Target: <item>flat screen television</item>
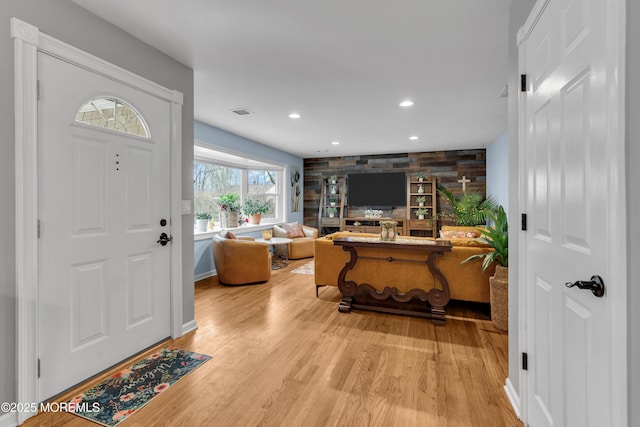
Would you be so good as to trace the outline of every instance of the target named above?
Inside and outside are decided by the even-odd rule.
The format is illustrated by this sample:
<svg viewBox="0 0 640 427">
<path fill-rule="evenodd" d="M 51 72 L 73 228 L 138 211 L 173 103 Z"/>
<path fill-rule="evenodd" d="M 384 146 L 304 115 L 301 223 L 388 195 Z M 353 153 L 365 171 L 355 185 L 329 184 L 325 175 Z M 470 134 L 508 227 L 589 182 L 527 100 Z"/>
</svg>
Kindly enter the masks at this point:
<svg viewBox="0 0 640 427">
<path fill-rule="evenodd" d="M 406 190 L 405 173 L 364 173 L 362 174 L 348 174 L 348 205 L 355 206 L 373 208 L 385 208 L 406 206 Z"/>
</svg>

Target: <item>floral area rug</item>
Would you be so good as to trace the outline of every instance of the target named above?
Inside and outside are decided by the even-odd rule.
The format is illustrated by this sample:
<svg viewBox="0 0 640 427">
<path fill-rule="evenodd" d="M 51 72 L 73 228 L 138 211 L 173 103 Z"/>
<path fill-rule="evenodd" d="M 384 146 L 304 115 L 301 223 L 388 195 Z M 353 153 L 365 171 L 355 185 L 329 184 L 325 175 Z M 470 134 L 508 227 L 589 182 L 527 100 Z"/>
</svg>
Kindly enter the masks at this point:
<svg viewBox="0 0 640 427">
<path fill-rule="evenodd" d="M 307 275 L 314 275 L 314 262 L 313 260 L 291 271 L 291 273 Z"/>
<path fill-rule="evenodd" d="M 105 426 L 115 426 L 145 405 L 154 397 L 165 391 L 172 385 L 210 359 L 210 356 L 179 349 L 167 347 L 137 362 L 131 366 L 122 370 L 103 382 L 74 397 L 67 405 L 69 412 Z"/>
</svg>

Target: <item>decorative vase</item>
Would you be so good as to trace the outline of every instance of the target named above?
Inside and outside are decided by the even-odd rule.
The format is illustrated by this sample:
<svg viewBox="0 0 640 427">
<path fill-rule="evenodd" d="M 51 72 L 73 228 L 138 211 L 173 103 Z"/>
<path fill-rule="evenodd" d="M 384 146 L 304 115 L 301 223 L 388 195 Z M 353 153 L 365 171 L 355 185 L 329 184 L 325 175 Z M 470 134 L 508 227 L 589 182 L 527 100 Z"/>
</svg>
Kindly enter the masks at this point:
<svg viewBox="0 0 640 427">
<path fill-rule="evenodd" d="M 333 207 L 337 206 L 336 205 L 336 202 L 330 202 L 330 206 Z"/>
<path fill-rule="evenodd" d="M 215 223 L 213 219 L 212 219 L 208 222 L 207 227 L 207 231 L 213 231 L 215 227 Z"/>
<path fill-rule="evenodd" d="M 418 215 L 418 219 L 420 220 L 424 220 L 424 215 Z"/>
<path fill-rule="evenodd" d="M 424 191 L 422 184 L 418 184 L 418 186 L 417 193 L 421 194 L 425 192 Z"/>
<path fill-rule="evenodd" d="M 381 241 L 395 241 L 397 232 L 397 221 L 381 221 L 380 224 L 381 228 L 381 232 L 380 237 Z"/>
<path fill-rule="evenodd" d="M 260 224 L 261 218 L 262 213 L 255 213 L 257 214 L 250 215 L 249 220 L 250 223 L 253 224 Z"/>
<path fill-rule="evenodd" d="M 222 228 L 234 228 L 238 227 L 238 211 L 227 211 L 223 210 L 220 214 L 220 222 Z"/>
<path fill-rule="evenodd" d="M 263 239 L 268 240 L 272 239 L 273 231 L 272 229 L 268 229 L 266 230 L 262 230 L 262 235 Z"/>
<path fill-rule="evenodd" d="M 196 219 L 197 231 L 200 232 L 206 232 L 207 230 L 207 225 L 209 221 L 209 219 Z"/>
<path fill-rule="evenodd" d="M 423 177 L 419 177 L 418 180 L 419 182 L 423 182 L 424 178 Z"/>
<path fill-rule="evenodd" d="M 331 189 L 330 193 L 333 195 L 337 194 L 337 190 L 335 186 L 332 186 Z"/>
<path fill-rule="evenodd" d="M 329 218 L 334 218 L 334 214 L 333 213 L 329 213 Z"/>
<path fill-rule="evenodd" d="M 491 316 L 493 326 L 500 331 L 508 331 L 508 268 L 497 265 L 494 276 L 490 277 L 490 294 Z"/>
<path fill-rule="evenodd" d="M 422 207 L 424 206 L 424 202 L 419 202 L 419 206 Z"/>
</svg>

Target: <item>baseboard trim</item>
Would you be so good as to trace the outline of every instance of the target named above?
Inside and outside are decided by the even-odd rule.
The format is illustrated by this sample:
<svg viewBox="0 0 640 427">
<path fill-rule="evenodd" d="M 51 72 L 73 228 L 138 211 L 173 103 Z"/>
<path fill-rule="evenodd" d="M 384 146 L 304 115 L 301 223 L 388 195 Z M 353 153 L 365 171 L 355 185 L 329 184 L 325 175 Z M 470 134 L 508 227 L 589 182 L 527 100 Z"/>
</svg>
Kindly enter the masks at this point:
<svg viewBox="0 0 640 427">
<path fill-rule="evenodd" d="M 522 420 L 521 412 L 520 399 L 518 394 L 509 378 L 507 378 L 505 383 L 504 390 L 509 400 L 518 419 Z"/>
<path fill-rule="evenodd" d="M 216 275 L 218 271 L 214 270 L 212 271 L 206 272 L 195 276 L 194 278 L 194 282 L 200 281 Z"/>
<path fill-rule="evenodd" d="M 17 414 L 15 413 L 5 413 L 7 414 L 0 415 L 0 427 L 16 427 L 17 425 Z"/>
<path fill-rule="evenodd" d="M 197 329 L 198 327 L 196 320 L 193 320 L 182 325 L 182 335 L 184 335 Z"/>
</svg>

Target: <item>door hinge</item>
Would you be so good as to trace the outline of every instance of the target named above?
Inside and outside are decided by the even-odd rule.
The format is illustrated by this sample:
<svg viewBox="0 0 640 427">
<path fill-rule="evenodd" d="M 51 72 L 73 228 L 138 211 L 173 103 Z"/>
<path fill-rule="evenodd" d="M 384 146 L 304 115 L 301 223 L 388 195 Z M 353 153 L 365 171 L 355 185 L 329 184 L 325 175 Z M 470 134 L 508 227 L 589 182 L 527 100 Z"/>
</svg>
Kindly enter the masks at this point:
<svg viewBox="0 0 640 427">
<path fill-rule="evenodd" d="M 526 231 L 527 229 L 527 215 L 526 213 L 522 213 L 521 216 L 521 230 Z"/>
<path fill-rule="evenodd" d="M 39 239 L 41 236 L 41 224 L 39 218 L 37 221 L 37 238 Z"/>
<path fill-rule="evenodd" d="M 38 358 L 37 363 L 37 378 L 40 378 L 41 376 L 41 362 L 40 358 Z"/>
<path fill-rule="evenodd" d="M 525 352 L 523 352 L 522 355 L 522 369 L 524 370 L 528 370 L 528 354 Z"/>
<path fill-rule="evenodd" d="M 527 90 L 527 75 L 525 74 L 521 74 L 520 78 L 521 86 L 521 92 L 526 92 Z"/>
<path fill-rule="evenodd" d="M 37 85 L 36 89 L 37 93 L 37 100 L 40 100 L 41 96 L 40 82 L 41 81 L 37 80 Z"/>
</svg>

